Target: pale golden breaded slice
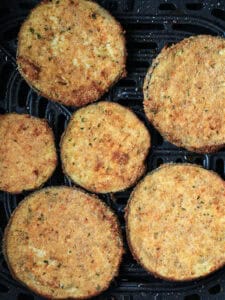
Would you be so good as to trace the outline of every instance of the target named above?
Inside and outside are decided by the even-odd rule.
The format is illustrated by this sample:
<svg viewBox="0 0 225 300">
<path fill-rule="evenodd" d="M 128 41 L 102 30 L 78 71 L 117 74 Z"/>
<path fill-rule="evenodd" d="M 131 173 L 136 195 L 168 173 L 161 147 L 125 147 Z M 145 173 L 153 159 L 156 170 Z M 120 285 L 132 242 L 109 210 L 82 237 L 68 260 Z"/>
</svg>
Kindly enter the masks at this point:
<svg viewBox="0 0 225 300">
<path fill-rule="evenodd" d="M 126 225 L 127 237 L 131 251 L 138 262 L 148 271 L 156 276 L 167 280 L 184 281 L 196 279 L 207 275 L 221 267 L 225 264 L 225 183 L 216 173 L 206 170 L 196 165 L 186 164 L 165 164 L 146 176 L 140 184 L 136 187 L 131 196 L 126 209 Z"/>
<path fill-rule="evenodd" d="M 76 183 L 88 190 L 99 193 L 103 193 L 114 192 L 125 189 L 133 185 L 143 174 L 145 170 L 145 160 L 150 147 L 150 134 L 145 126 L 131 110 L 115 103 L 103 101 L 80 109 L 74 113 L 61 139 L 61 158 L 64 172 Z"/>
<path fill-rule="evenodd" d="M 31 190 L 39 187 L 50 178 L 57 165 L 57 157 L 53 133 L 46 120 L 41 119 L 25 114 L 8 113 L 10 114 L 0 115 L 0 190 L 12 193 L 19 193 L 25 190 Z"/>
<path fill-rule="evenodd" d="M 18 42 L 17 62 L 19 71 L 28 83 L 42 95 L 54 101 L 60 102 L 65 105 L 77 106 L 81 106 L 94 101 L 101 97 L 113 84 L 126 74 L 125 68 L 126 56 L 125 40 L 123 31 L 120 24 L 103 8 L 94 2 L 85 0 L 45 0 L 32 10 L 30 14 L 23 24 L 19 33 Z"/>
<path fill-rule="evenodd" d="M 147 117 L 165 138 L 179 147 L 183 147 L 191 151 L 202 153 L 207 153 L 216 151 L 225 145 L 225 38 L 206 35 L 200 35 L 187 38 L 172 46 L 163 48 L 161 52 L 154 61 L 146 76 L 144 86 L 144 109 Z"/>
<path fill-rule="evenodd" d="M 79 299 L 88 298 L 98 294 L 107 289 L 111 281 L 117 274 L 123 252 L 123 245 L 119 225 L 115 214 L 101 201 L 95 196 L 87 194 L 80 190 L 67 187 L 52 187 L 43 189 L 28 196 L 18 206 L 12 216 L 5 231 L 3 247 L 5 257 L 12 275 L 16 279 L 33 291 L 42 296 L 53 299 Z"/>
</svg>

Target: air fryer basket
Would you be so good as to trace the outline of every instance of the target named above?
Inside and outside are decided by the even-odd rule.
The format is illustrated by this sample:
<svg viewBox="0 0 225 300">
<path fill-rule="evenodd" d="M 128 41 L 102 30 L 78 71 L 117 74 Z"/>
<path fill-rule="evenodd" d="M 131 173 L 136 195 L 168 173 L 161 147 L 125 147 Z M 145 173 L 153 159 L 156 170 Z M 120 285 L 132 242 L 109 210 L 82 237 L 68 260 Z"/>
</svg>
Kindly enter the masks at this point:
<svg viewBox="0 0 225 300">
<path fill-rule="evenodd" d="M 122 24 L 126 32 L 128 55 L 127 67 L 128 76 L 116 84 L 103 98 L 108 100 L 117 102 L 132 109 L 150 130 L 152 138 L 152 148 L 147 161 L 149 171 L 155 168 L 164 162 L 188 162 L 200 164 L 206 168 L 214 170 L 224 178 L 225 174 L 225 154 L 224 150 L 208 155 L 195 154 L 174 146 L 163 140 L 159 133 L 148 123 L 144 115 L 142 104 L 143 96 L 142 91 L 143 79 L 152 60 L 164 45 L 174 43 L 188 36 L 199 34 L 225 35 L 225 1 L 173 0 L 164 1 L 160 0 L 99 0 L 98 2 L 111 12 Z M 40 1 L 34 0 L 0 0 L 0 113 L 13 112 L 26 113 L 47 119 L 55 134 L 57 146 L 61 135 L 68 122 L 74 108 L 67 108 L 37 95 L 25 82 L 18 73 L 15 60 L 17 43 L 17 34 L 22 22 L 32 7 Z M 225 268 L 221 269 L 208 277 L 200 280 L 184 283 L 172 283 L 157 279 L 148 274 L 134 261 L 126 245 L 126 249 L 119 275 L 113 282 L 108 290 L 97 298 L 106 300 L 126 300 L 153 299 L 158 300 L 169 299 L 195 300 L 204 299 L 225 299 Z M 43 299 L 35 295 L 14 280 L 10 275 L 2 254 L 0 251 L 0 300 L 38 300 Z M 15 196 L 0 191 L 0 239 L 2 239 L 3 231 L 12 212 L 27 193 Z M 118 215 L 124 233 L 124 209 L 131 189 L 122 192 L 100 196 L 102 200 L 109 204 Z M 44 186 L 65 184 L 72 185 L 70 181 L 63 176 L 60 164 L 52 177 Z"/>
</svg>

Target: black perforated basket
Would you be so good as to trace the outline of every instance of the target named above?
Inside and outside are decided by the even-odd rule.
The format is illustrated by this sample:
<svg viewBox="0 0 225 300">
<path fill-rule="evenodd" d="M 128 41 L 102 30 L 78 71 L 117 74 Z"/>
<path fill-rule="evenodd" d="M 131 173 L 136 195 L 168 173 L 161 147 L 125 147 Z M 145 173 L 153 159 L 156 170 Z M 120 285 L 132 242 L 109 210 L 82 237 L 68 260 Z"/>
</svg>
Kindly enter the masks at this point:
<svg viewBox="0 0 225 300">
<path fill-rule="evenodd" d="M 98 2 L 111 12 L 122 24 L 126 32 L 128 55 L 127 67 L 128 71 L 128 76 L 116 84 L 103 98 L 131 108 L 148 127 L 152 136 L 152 148 L 147 160 L 149 172 L 164 162 L 188 162 L 200 164 L 206 168 L 214 170 L 224 178 L 225 174 L 224 164 L 225 154 L 224 150 L 208 155 L 195 154 L 174 146 L 163 140 L 157 131 L 149 124 L 144 115 L 142 105 L 143 96 L 142 91 L 143 79 L 152 60 L 164 45 L 174 43 L 188 36 L 199 34 L 225 35 L 225 0 L 216 1 L 174 0 L 163 1 L 143 0 L 99 0 Z M 57 146 L 59 145 L 59 139 L 67 124 L 71 114 L 75 110 L 49 101 L 37 95 L 25 82 L 18 73 L 15 58 L 17 43 L 17 34 L 22 22 L 29 12 L 39 1 L 35 0 L 0 0 L 0 113 L 13 112 L 26 113 L 47 119 L 55 133 Z M 185 283 L 172 283 L 157 279 L 148 274 L 134 261 L 126 245 L 126 250 L 118 277 L 107 291 L 97 298 L 99 299 L 132 300 L 146 299 L 153 300 L 174 299 L 189 300 L 210 299 L 225 300 L 225 267 L 204 279 Z M 10 275 L 2 254 L 0 252 L 0 300 L 38 300 L 42 299 L 29 291 L 14 280 Z M 2 239 L 3 231 L 12 212 L 27 193 L 15 196 L 0 192 L 0 239 Z M 124 209 L 131 190 L 110 195 L 99 196 L 117 213 L 124 232 Z M 65 178 L 59 165 L 52 178 L 44 186 L 67 184 L 72 184 Z"/>
</svg>

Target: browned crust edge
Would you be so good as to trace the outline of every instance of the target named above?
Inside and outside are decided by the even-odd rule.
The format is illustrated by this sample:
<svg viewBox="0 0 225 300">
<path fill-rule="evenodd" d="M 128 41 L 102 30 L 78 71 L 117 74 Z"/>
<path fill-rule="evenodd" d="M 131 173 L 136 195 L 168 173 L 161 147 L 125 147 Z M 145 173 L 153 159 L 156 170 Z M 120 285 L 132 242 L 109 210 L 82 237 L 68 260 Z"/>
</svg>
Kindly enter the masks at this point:
<svg viewBox="0 0 225 300">
<path fill-rule="evenodd" d="M 146 151 L 145 159 L 143 161 L 143 165 L 139 168 L 140 170 L 140 172 L 138 172 L 135 180 L 129 185 L 121 189 L 114 191 L 109 191 L 105 192 L 97 191 L 83 185 L 82 186 L 73 180 L 66 171 L 65 169 L 64 162 L 61 160 L 62 171 L 66 177 L 79 187 L 83 188 L 89 191 L 89 192 L 103 194 L 120 192 L 124 191 L 129 188 L 134 187 L 138 182 L 145 174 L 147 170 L 147 157 L 149 154 L 151 147 L 151 135 L 149 131 L 145 125 L 131 109 L 127 107 L 125 107 L 117 103 L 113 102 L 115 105 L 120 106 L 121 106 L 131 112 L 145 127 L 148 132 L 150 143 L 150 144 L 147 150 Z M 59 145 L 60 151 L 60 158 L 61 158 L 62 148 L 61 150 L 64 137 L 65 134 L 68 128 L 68 125 L 61 136 L 61 137 Z M 90 104 L 91 105 L 96 105 L 99 103 L 105 102 L 108 103 L 108 101 L 99 101 L 101 102 Z M 78 111 L 75 111 L 71 116 L 70 121 L 76 113 Z"/>
<path fill-rule="evenodd" d="M 96 101 L 102 97 L 106 92 L 121 79 L 126 77 L 127 73 L 126 68 L 127 54 L 125 34 L 125 30 L 122 27 L 121 23 L 108 11 L 96 2 L 92 1 L 89 2 L 94 2 L 98 7 L 106 13 L 110 15 L 120 29 L 124 50 L 123 59 L 120 72 L 113 82 L 105 89 L 98 89 L 94 86 L 95 87 L 91 86 L 93 90 L 97 91 L 98 96 L 93 99 L 89 97 L 89 93 L 88 93 L 91 88 L 87 88 L 87 93 L 80 89 L 77 90 L 77 97 L 72 99 L 58 99 L 50 97 L 48 94 L 41 91 L 34 86 L 29 80 L 23 71 L 21 66 L 19 62 L 18 50 L 20 46 L 20 36 L 23 29 L 24 24 L 30 17 L 30 15 L 36 8 L 49 2 L 50 1 L 43 0 L 38 4 L 34 8 L 30 10 L 29 15 L 24 19 L 18 34 L 18 43 L 16 56 L 17 68 L 19 72 L 24 79 L 31 88 L 39 95 L 53 102 L 56 102 L 66 106 L 82 107 L 83 106 Z"/>
<path fill-rule="evenodd" d="M 109 288 L 110 284 L 111 284 L 115 277 L 117 277 L 119 273 L 119 269 L 122 261 L 123 255 L 125 252 L 123 244 L 123 240 L 122 233 L 119 221 L 117 216 L 113 210 L 95 194 L 91 194 L 84 190 L 80 188 L 74 188 L 66 186 L 51 186 L 34 192 L 34 193 L 27 196 L 20 202 L 11 215 L 7 225 L 4 231 L 2 242 L 2 252 L 8 267 L 11 275 L 13 278 L 24 286 L 38 295 L 47 299 L 54 299 L 63 300 L 70 299 L 72 300 L 87 299 L 91 298 L 100 294 Z M 53 188 L 58 188 L 56 189 L 66 188 L 73 191 L 78 191 L 82 192 L 87 195 L 92 197 L 101 202 L 108 211 L 112 212 L 115 224 L 116 232 L 118 235 L 121 241 L 121 254 L 119 258 L 117 269 L 114 275 L 108 283 L 100 290 L 88 296 L 73 298 L 75 297 L 63 298 L 53 298 L 52 296 L 38 292 L 38 290 L 34 289 L 32 289 L 25 283 L 18 279 L 13 269 L 10 264 L 7 253 L 7 238 L 13 219 L 14 216 L 16 212 L 22 204 L 23 203 L 32 195 L 37 194 L 43 191 L 44 190 L 48 190 Z"/>
<path fill-rule="evenodd" d="M 36 185 L 32 188 L 31 189 L 27 189 L 19 190 L 12 192 L 10 190 L 4 189 L 4 190 L 0 188 L 0 190 L 11 194 L 13 195 L 17 195 L 25 191 L 32 191 L 38 188 L 41 188 L 51 177 L 55 171 L 56 168 L 58 164 L 58 157 L 56 149 L 56 143 L 54 134 L 52 129 L 49 125 L 46 119 L 42 118 L 35 117 L 31 115 L 27 114 L 20 114 L 18 115 L 27 116 L 30 118 L 37 119 L 43 122 L 47 130 L 49 135 L 51 135 L 52 139 L 54 143 L 54 145 L 56 157 L 55 165 L 52 171 L 49 175 L 40 185 Z M 11 113 L 7 113 L 3 115 L 15 114 L 13 115 L 17 115 L 19 114 L 14 112 L 13 112 Z"/>
<path fill-rule="evenodd" d="M 76 188 L 86 189 L 89 192 L 97 194 L 104 194 L 113 193 L 122 192 L 129 188 L 130 188 L 134 187 L 145 174 L 147 170 L 147 164 L 146 161 L 141 169 L 140 167 L 140 173 L 138 173 L 138 175 L 136 179 L 132 184 L 125 187 L 121 189 L 115 191 L 111 191 L 103 192 L 94 190 L 89 188 L 84 185 L 82 185 L 82 186 L 73 180 L 68 174 L 65 169 L 63 162 L 62 163 L 62 171 L 65 176 L 72 182 L 76 185 Z"/>
<path fill-rule="evenodd" d="M 182 46 L 184 42 L 185 43 L 190 39 L 192 39 L 200 36 L 211 37 L 211 35 L 199 35 L 195 36 L 191 36 L 182 40 L 177 43 L 170 46 L 165 45 L 155 59 L 153 59 L 152 65 L 151 65 L 146 74 L 144 81 L 143 90 L 144 98 L 143 105 L 145 114 L 147 118 L 154 126 L 160 133 L 164 140 L 166 140 L 171 143 L 177 146 L 177 147 L 181 147 L 186 149 L 189 151 L 201 154 L 205 154 L 212 153 L 216 152 L 225 147 L 225 143 L 216 145 L 206 145 L 202 147 L 196 148 L 198 147 L 190 147 L 185 145 L 171 134 L 165 134 L 162 132 L 157 124 L 155 124 L 154 119 L 149 116 L 146 112 L 146 106 L 145 102 L 147 101 L 151 101 L 151 97 L 146 98 L 146 96 L 149 96 L 148 92 L 149 84 L 151 80 L 151 77 L 156 66 L 160 63 L 161 59 L 161 53 L 167 49 L 167 48 L 174 47 L 178 44 L 182 43 Z M 222 40 L 222 37 L 218 36 L 216 36 L 216 38 L 221 38 Z"/>
<path fill-rule="evenodd" d="M 127 203 L 125 210 L 125 221 L 126 239 L 130 250 L 132 255 L 134 258 L 145 270 L 156 278 L 162 279 L 167 281 L 176 282 L 185 282 L 197 280 L 204 278 L 208 276 L 221 268 L 225 266 L 225 260 L 224 263 L 216 267 L 208 273 L 204 275 L 196 277 L 191 277 L 182 279 L 178 279 L 174 277 L 169 277 L 163 276 L 160 274 L 151 269 L 146 267 L 142 261 L 140 260 L 138 255 L 132 246 L 131 240 L 130 237 L 130 232 L 128 224 L 128 216 L 130 208 L 130 204 L 136 190 L 139 186 L 144 180 L 146 178 L 143 178 L 138 184 L 132 192 Z M 217 178 L 219 178 L 225 187 L 225 183 L 224 181 L 216 172 L 212 170 L 208 170 L 199 165 L 195 164 L 187 163 L 166 163 L 148 173 L 147 176 L 151 175 L 154 173 L 159 171 L 160 169 L 175 165 L 185 166 L 192 166 L 198 168 L 203 169 L 209 172 Z"/>
</svg>

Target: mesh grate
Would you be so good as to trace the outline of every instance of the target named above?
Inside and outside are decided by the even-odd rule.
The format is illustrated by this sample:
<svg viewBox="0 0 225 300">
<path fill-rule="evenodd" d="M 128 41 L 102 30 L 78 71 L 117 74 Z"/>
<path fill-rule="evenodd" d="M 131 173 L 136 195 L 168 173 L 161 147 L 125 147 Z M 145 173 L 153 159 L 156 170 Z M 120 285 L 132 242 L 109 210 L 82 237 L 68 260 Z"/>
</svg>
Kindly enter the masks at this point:
<svg viewBox="0 0 225 300">
<path fill-rule="evenodd" d="M 160 135 L 147 121 L 143 112 L 142 102 L 143 98 L 142 87 L 145 74 L 152 60 L 164 45 L 176 42 L 190 35 L 207 34 L 225 36 L 225 2 L 209 0 L 205 1 L 187 0 L 156 1 L 150 0 L 99 0 L 98 2 L 111 12 L 122 24 L 126 31 L 128 54 L 127 68 L 128 76 L 116 84 L 103 98 L 108 100 L 117 102 L 134 110 L 140 119 L 144 121 L 151 133 L 153 146 L 147 161 L 149 171 L 166 162 L 188 162 L 195 163 L 216 171 L 225 179 L 225 154 L 222 150 L 217 153 L 208 155 L 195 154 L 174 146 L 162 139 Z M 26 113 L 48 119 L 50 125 L 54 131 L 58 145 L 60 137 L 74 109 L 64 107 L 58 104 L 48 101 L 31 90 L 19 74 L 16 68 L 15 58 L 17 42 L 17 35 L 20 25 L 32 7 L 40 1 L 34 0 L 19 1 L 15 0 L 1 0 L 0 7 L 0 113 L 12 112 Z M 145 272 L 133 259 L 126 244 L 126 250 L 119 276 L 111 285 L 110 289 L 97 299 L 125 300 L 140 299 L 170 300 L 175 299 L 190 300 L 225 299 L 225 269 L 220 270 L 204 279 L 186 283 L 171 283 L 156 279 Z M 0 253 L 0 300 L 40 300 L 41 298 L 33 294 L 12 279 L 2 255 Z M 28 193 L 16 196 L 0 192 L 0 240 L 2 237 L 3 231 L 12 212 L 18 204 Z M 117 214 L 124 230 L 124 209 L 131 189 L 124 192 L 100 196 Z M 47 182 L 45 186 L 62 184 L 71 185 L 70 181 L 64 177 L 59 165 L 52 178 Z"/>
</svg>

